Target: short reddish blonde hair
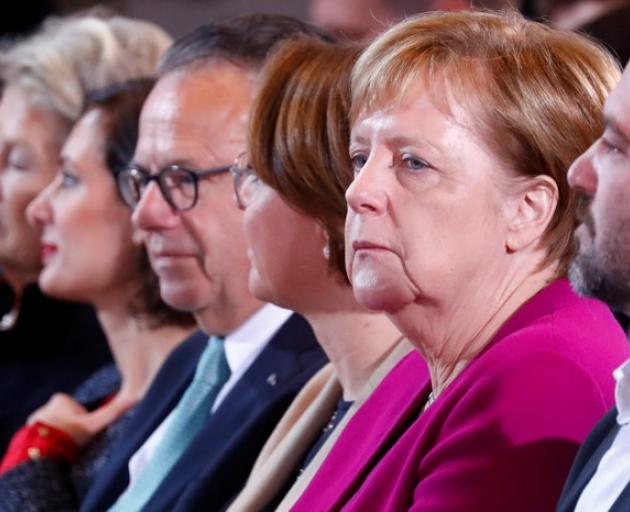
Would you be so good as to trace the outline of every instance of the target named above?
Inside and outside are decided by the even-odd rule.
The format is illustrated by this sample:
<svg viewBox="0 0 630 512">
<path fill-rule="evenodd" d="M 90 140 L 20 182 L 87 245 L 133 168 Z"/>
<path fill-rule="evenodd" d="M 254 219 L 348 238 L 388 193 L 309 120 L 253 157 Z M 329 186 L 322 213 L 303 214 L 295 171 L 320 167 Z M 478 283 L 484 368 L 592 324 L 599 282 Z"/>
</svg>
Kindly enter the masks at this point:
<svg viewBox="0 0 630 512">
<path fill-rule="evenodd" d="M 548 251 L 544 265 L 559 262 L 559 274 L 564 275 L 573 252 L 572 233 L 575 226 L 576 193 L 569 187 L 566 176 L 570 164 L 593 143 L 603 130 L 602 109 L 605 98 L 620 78 L 619 64 L 603 47 L 581 35 L 551 28 L 545 25 L 527 20 L 519 14 L 465 11 L 456 13 L 434 13 L 410 18 L 392 27 L 373 42 L 361 56 L 353 70 L 351 115 L 354 121 L 360 114 L 403 99 L 416 83 L 426 84 L 437 105 L 448 107 L 448 97 L 454 98 L 467 112 L 472 124 L 471 131 L 490 151 L 518 175 L 529 176 L 548 175 L 556 182 L 559 192 L 557 208 L 542 240 Z"/>
</svg>

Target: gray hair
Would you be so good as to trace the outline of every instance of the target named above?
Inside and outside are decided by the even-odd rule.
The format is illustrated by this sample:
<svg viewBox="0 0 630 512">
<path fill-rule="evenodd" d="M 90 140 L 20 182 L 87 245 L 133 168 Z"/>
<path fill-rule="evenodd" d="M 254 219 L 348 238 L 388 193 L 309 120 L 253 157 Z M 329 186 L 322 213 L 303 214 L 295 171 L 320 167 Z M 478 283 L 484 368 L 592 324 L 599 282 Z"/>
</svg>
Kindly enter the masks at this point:
<svg viewBox="0 0 630 512">
<path fill-rule="evenodd" d="M 0 78 L 5 86 L 16 85 L 26 91 L 34 105 L 57 113 L 72 122 L 79 117 L 84 99 L 88 92 L 131 79 L 154 76 L 158 59 L 172 41 L 169 35 L 155 24 L 119 16 L 105 17 L 89 14 L 62 18 L 54 17 L 47 19 L 40 30 L 33 35 L 16 43 L 0 55 Z"/>
</svg>

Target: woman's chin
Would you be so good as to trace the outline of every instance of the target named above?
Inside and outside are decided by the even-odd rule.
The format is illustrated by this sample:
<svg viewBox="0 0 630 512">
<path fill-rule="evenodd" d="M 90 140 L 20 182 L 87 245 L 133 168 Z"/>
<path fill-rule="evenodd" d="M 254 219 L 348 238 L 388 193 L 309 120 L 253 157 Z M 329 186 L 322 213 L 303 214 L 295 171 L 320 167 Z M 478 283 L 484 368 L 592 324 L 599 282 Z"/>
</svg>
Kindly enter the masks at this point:
<svg viewBox="0 0 630 512">
<path fill-rule="evenodd" d="M 360 285 L 353 285 L 354 296 L 358 303 L 371 310 L 376 311 L 390 313 L 394 313 L 398 311 L 410 302 L 406 294 L 392 286 L 364 286 Z"/>
<path fill-rule="evenodd" d="M 65 289 L 65 287 L 60 285 L 55 278 L 48 278 L 41 274 L 38 282 L 40 288 L 43 293 L 51 297 L 67 300 L 76 300 L 73 296 L 69 295 Z"/>
</svg>

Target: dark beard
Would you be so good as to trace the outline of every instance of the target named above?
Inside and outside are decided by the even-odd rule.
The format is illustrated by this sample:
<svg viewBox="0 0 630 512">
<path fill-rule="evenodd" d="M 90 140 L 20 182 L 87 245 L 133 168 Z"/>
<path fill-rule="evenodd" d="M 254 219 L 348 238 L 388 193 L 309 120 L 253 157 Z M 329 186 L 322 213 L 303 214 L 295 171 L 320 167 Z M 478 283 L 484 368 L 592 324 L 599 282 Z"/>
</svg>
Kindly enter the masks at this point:
<svg viewBox="0 0 630 512">
<path fill-rule="evenodd" d="M 626 281 L 618 275 L 611 275 L 601 268 L 591 256 L 578 253 L 571 263 L 569 270 L 569 278 L 575 291 L 581 295 L 595 297 L 605 302 L 614 310 L 623 310 L 625 306 L 630 303 L 630 287 Z"/>
</svg>

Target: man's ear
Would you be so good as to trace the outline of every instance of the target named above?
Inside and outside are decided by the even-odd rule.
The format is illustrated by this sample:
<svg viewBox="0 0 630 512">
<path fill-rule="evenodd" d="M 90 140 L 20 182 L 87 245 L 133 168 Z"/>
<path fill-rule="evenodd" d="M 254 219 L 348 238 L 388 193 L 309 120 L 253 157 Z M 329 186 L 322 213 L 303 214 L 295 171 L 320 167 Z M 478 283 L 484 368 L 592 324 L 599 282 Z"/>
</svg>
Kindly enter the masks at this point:
<svg viewBox="0 0 630 512">
<path fill-rule="evenodd" d="M 528 178 L 517 185 L 510 201 L 514 201 L 508 219 L 506 242 L 506 247 L 509 252 L 516 252 L 536 242 L 542 237 L 554 214 L 558 203 L 559 195 L 557 184 L 551 177 L 544 175 Z"/>
</svg>

